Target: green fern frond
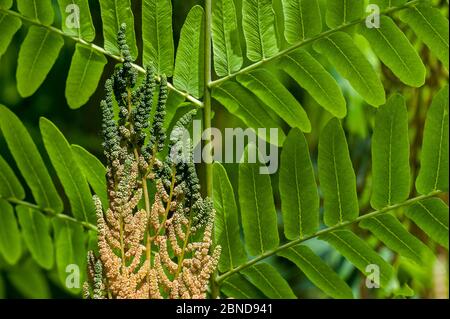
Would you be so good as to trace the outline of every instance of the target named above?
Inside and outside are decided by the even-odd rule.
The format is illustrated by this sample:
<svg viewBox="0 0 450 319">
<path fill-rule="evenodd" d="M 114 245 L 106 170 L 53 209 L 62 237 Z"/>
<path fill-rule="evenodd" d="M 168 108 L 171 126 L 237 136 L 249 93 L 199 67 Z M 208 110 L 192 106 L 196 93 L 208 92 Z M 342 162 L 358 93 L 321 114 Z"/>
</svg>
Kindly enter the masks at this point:
<svg viewBox="0 0 450 319">
<path fill-rule="evenodd" d="M 333 78 L 322 67 L 311 46 L 327 59 L 369 104 L 376 106 L 384 104 L 384 89 L 376 72 L 353 42 L 352 35 L 360 34 L 367 39 L 378 57 L 404 84 L 417 87 L 424 83 L 425 69 L 417 53 L 400 28 L 397 15 L 417 34 L 448 69 L 448 21 L 437 8 L 419 0 L 370 1 L 381 8 L 380 28 L 370 28 L 366 26 L 366 15 L 363 1 L 328 0 L 323 11 L 317 1 L 282 0 L 280 8 L 265 0 L 245 0 L 242 6 L 242 30 L 237 22 L 237 12 L 233 0 L 214 1 L 211 26 L 216 77 L 208 86 L 213 88 L 246 76 L 253 70 L 281 63 L 285 71 L 291 76 L 323 107 L 339 118 L 345 116 L 345 102 Z M 96 89 L 108 56 L 118 61 L 122 61 L 115 39 L 119 26 L 124 22 L 128 26 L 126 35 L 133 59 L 142 54 L 144 64 L 152 64 L 159 75 L 174 76 L 173 81 L 169 82 L 169 89 L 197 106 L 203 106 L 202 98 L 204 82 L 203 76 L 204 20 L 201 7 L 194 7 L 185 21 L 174 63 L 174 49 L 172 23 L 172 6 L 170 0 L 146 0 L 142 2 L 142 39 L 136 38 L 134 13 L 130 10 L 130 1 L 100 1 L 104 42 L 103 47 L 93 43 L 95 32 L 87 0 L 68 1 L 58 0 L 62 18 L 62 29 L 53 26 L 55 15 L 49 1 L 18 1 L 18 12 L 11 10 L 12 1 L 5 1 L 0 8 L 0 23 L 5 31 L 0 38 L 0 54 L 4 53 L 14 35 L 24 22 L 31 25 L 21 51 L 17 75 L 19 92 L 23 96 L 30 96 L 39 88 L 54 64 L 62 45 L 62 37 L 74 40 L 77 44 L 66 85 L 66 97 L 70 107 L 77 108 L 85 104 Z M 71 4 L 77 5 L 80 11 L 79 29 L 69 27 L 66 20 L 72 21 L 71 11 L 64 8 Z M 272 109 L 284 120 L 283 112 L 271 98 L 262 97 L 263 106 Z M 283 41 L 277 40 L 276 31 L 280 26 L 278 16 L 283 16 Z M 239 109 L 238 115 L 247 125 L 252 126 L 252 117 Z M 242 35 L 245 39 L 247 56 L 251 62 L 244 61 L 240 41 Z M 220 102 L 228 109 L 236 109 L 236 103 L 221 98 Z M 143 43 L 142 53 L 137 50 L 139 40 Z M 336 97 L 337 101 L 334 105 L 327 95 Z M 146 70 L 138 65 L 134 65 L 142 74 Z M 328 29 L 323 30 L 321 21 L 326 21 Z M 303 116 L 296 114 L 298 120 L 304 121 Z M 294 127 L 292 121 L 288 120 L 289 127 Z M 258 92 L 248 88 L 252 95 Z M 309 126 L 303 126 L 302 130 L 307 131 Z M 286 40 L 287 46 L 282 45 Z"/>
<path fill-rule="evenodd" d="M 268 289 L 264 282 L 267 275 L 273 276 L 274 268 L 267 269 L 266 259 L 275 255 L 291 260 L 320 289 L 333 298 L 348 298 L 353 294 L 335 271 L 304 244 L 314 238 L 328 242 L 362 273 L 367 275 L 367 266 L 374 264 L 379 267 L 381 286 L 387 288 L 397 281 L 394 268 L 362 238 L 357 226 L 370 232 L 394 252 L 419 264 L 432 258 L 432 252 L 422 241 L 412 235 L 394 215 L 398 212 L 406 210 L 406 215 L 434 240 L 448 249 L 448 207 L 438 197 L 446 192 L 447 184 L 441 183 L 441 187 L 429 188 L 422 195 L 410 197 L 409 148 L 407 122 L 408 116 L 402 95 L 394 95 L 378 111 L 372 141 L 373 180 L 372 201 L 374 211 L 360 215 L 356 193 L 356 181 L 344 133 L 338 119 L 334 118 L 325 126 L 320 137 L 318 159 L 320 188 L 324 201 L 324 227 L 319 228 L 319 207 L 318 190 L 305 138 L 300 130 L 293 128 L 286 141 L 282 152 L 279 183 L 284 230 L 287 241 L 280 243 L 276 220 L 277 214 L 273 205 L 271 180 L 267 176 L 258 174 L 259 164 L 240 163 L 239 168 L 239 199 L 246 253 L 234 248 L 241 245 L 240 230 L 233 192 L 225 170 L 219 163 L 214 165 L 215 182 L 219 184 L 215 198 L 217 217 L 216 239 L 218 244 L 225 248 L 220 263 L 221 274 L 215 279 L 226 296 L 238 298 L 244 295 L 255 296 L 254 287 L 242 283 L 239 291 L 233 288 L 238 281 L 248 280 L 268 298 L 288 298 L 290 293 Z M 436 164 L 437 160 L 444 162 L 448 161 L 448 152 L 439 152 L 440 143 L 433 143 L 435 151 L 439 156 L 432 161 L 427 155 L 422 158 L 421 180 L 438 181 L 447 178 L 447 171 Z M 428 116 L 428 121 L 445 122 L 443 116 L 448 107 L 448 99 L 443 100 L 449 90 L 446 86 L 436 97 Z M 423 147 L 432 141 L 441 141 L 443 124 L 432 129 L 428 123 Z M 234 247 L 233 250 L 226 251 L 226 247 Z"/>
<path fill-rule="evenodd" d="M 61 282 L 61 287 L 66 287 L 67 265 L 75 264 L 82 267 L 85 263 L 86 250 L 85 241 L 90 232 L 96 232 L 95 215 L 89 184 L 106 201 L 106 189 L 105 168 L 92 154 L 78 146 L 70 146 L 58 128 L 47 119 L 41 119 L 41 132 L 47 153 L 71 206 L 64 209 L 62 200 L 35 144 L 24 126 L 14 113 L 4 106 L 0 104 L 0 129 L 21 174 L 32 194 L 36 203 L 26 202 L 24 188 L 9 165 L 0 156 L 0 208 L 1 212 L 0 217 L 0 253 L 11 266 L 18 263 L 23 254 L 21 237 L 37 265 L 47 270 L 53 269 L 55 262 Z M 72 293 L 78 294 L 81 289 L 67 289 Z M 14 213 L 15 208 L 19 220 L 17 220 Z"/>
</svg>

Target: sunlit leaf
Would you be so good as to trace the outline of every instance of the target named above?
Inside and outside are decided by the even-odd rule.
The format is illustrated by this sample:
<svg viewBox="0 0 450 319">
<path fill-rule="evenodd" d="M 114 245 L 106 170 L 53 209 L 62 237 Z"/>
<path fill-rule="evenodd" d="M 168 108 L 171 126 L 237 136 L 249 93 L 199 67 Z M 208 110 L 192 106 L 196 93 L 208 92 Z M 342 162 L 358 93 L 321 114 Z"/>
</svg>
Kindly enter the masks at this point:
<svg viewBox="0 0 450 319">
<path fill-rule="evenodd" d="M 378 76 L 366 58 L 358 48 L 351 37 L 347 34 L 342 32 L 337 32 L 319 40 L 314 43 L 315 50 L 326 56 L 340 74 L 349 81 L 353 88 L 370 104 L 374 106 L 378 106 L 385 103 L 385 95 L 384 88 Z"/>
<path fill-rule="evenodd" d="M 309 0 L 305 1 L 301 0 L 282 0 L 285 25 L 284 35 L 288 43 L 292 43 L 310 38 L 320 33 L 322 29 L 322 23 L 319 3 L 318 0 Z"/>
<path fill-rule="evenodd" d="M 272 56 L 278 52 L 277 40 L 275 30 L 275 20 L 271 0 L 247 0 L 242 2 L 243 10 L 243 30 L 247 46 L 247 57 L 252 61 L 258 61 Z"/>
<path fill-rule="evenodd" d="M 64 188 L 66 194 L 69 199 L 71 211 L 76 219 L 96 223 L 95 207 L 90 192 L 88 184 L 75 160 L 70 146 L 65 138 L 56 126 L 51 122 L 45 118 L 41 118 L 40 123 L 41 133 L 43 137 L 44 144 L 51 161 Z"/>
<path fill-rule="evenodd" d="M 401 12 L 401 19 L 409 25 L 419 37 L 442 62 L 447 69 L 449 69 L 449 22 L 447 18 L 443 16 L 439 9 L 431 7 L 425 4 L 421 4 L 412 7 Z"/>
<path fill-rule="evenodd" d="M 361 18 L 364 12 L 364 1 L 358 0 L 327 0 L 326 11 L 326 23 L 330 28 L 334 28 L 339 26 L 344 25 Z"/>
<path fill-rule="evenodd" d="M 341 90 L 335 79 L 327 72 L 321 64 L 306 51 L 302 49 L 298 49 L 281 58 L 281 64 L 285 72 L 289 74 L 299 85 L 306 89 L 319 104 L 336 117 L 343 118 L 347 113 L 345 100 Z"/>
<path fill-rule="evenodd" d="M 50 236 L 49 220 L 40 212 L 25 206 L 17 206 L 16 210 L 18 215 L 19 222 L 22 230 L 24 240 L 34 260 L 43 268 L 48 270 L 51 269 L 54 263 L 54 250 L 52 238 Z"/>
<path fill-rule="evenodd" d="M 238 82 L 240 83 L 259 98 L 262 102 L 272 109 L 272 110 L 292 127 L 297 127 L 306 132 L 310 132 L 311 128 L 310 122 L 306 113 L 300 104 L 290 92 L 269 72 L 262 69 L 253 71 L 247 74 L 242 74 L 237 77 Z"/>
<path fill-rule="evenodd" d="M 233 0 L 213 0 L 212 23 L 212 34 L 214 49 L 214 64 L 217 75 L 224 76 L 237 72 L 241 67 L 243 63 L 242 51 L 240 45 L 235 5 Z"/>
<path fill-rule="evenodd" d="M 214 87 L 212 94 L 213 98 L 220 102 L 231 113 L 239 118 L 250 128 L 254 129 L 255 132 L 258 132 L 258 128 L 266 128 L 265 136 L 260 136 L 275 145 L 282 145 L 285 138 L 285 135 L 281 127 L 270 115 L 267 111 L 265 106 L 253 95 L 247 90 L 236 82 L 228 81 L 217 87 Z M 276 140 L 270 140 L 270 128 L 277 128 L 278 135 Z"/>
<path fill-rule="evenodd" d="M 373 187 L 371 201 L 371 206 L 376 209 L 380 209 L 387 206 L 404 201 L 408 198 L 410 190 L 409 144 L 408 129 L 408 116 L 404 98 L 397 94 L 392 96 L 384 106 L 380 107 L 376 115 L 374 133 L 372 139 L 372 157 Z"/>
<path fill-rule="evenodd" d="M 219 271 L 224 272 L 234 268 L 243 263 L 247 260 L 240 237 L 239 223 L 238 218 L 238 212 L 233 190 L 225 170 L 222 165 L 218 163 L 214 163 L 214 187 L 213 189 L 214 207 L 216 211 L 215 224 L 215 238 L 217 242 L 222 248 L 222 252 L 219 264 Z"/>
<path fill-rule="evenodd" d="M 108 207 L 108 200 L 106 182 L 106 169 L 98 158 L 97 158 L 82 147 L 77 145 L 72 145 L 71 147 L 74 157 L 84 176 L 96 194 L 100 199 L 105 208 Z"/>
<path fill-rule="evenodd" d="M 4 106 L 0 105 L 0 126 L 4 137 L 16 163 L 19 170 L 30 188 L 34 198 L 38 205 L 42 208 L 49 209 L 57 213 L 63 212 L 63 204 L 58 194 L 46 167 L 34 143 L 25 127 L 16 115 Z"/>
<path fill-rule="evenodd" d="M 334 118 L 327 123 L 320 136 L 318 161 L 319 171 L 319 179 L 324 198 L 324 221 L 326 225 L 330 226 L 357 218 L 359 214 L 358 200 L 356 190 L 356 179 L 349 153 L 346 137 L 341 125 L 338 119 Z"/>
<path fill-rule="evenodd" d="M 286 281 L 278 272 L 274 267 L 266 263 L 261 263 L 253 266 L 242 271 L 242 272 L 247 279 L 260 290 L 269 298 L 274 299 L 292 299 L 296 298 L 295 294 L 294 294 L 289 285 Z"/>
<path fill-rule="evenodd" d="M 0 28 L 2 31 L 2 35 L 0 38 L 0 59 L 8 48 L 13 38 L 16 33 L 20 28 L 22 24 L 21 20 L 19 19 L 0 12 Z"/>
<path fill-rule="evenodd" d="M 107 51 L 113 54 L 120 55 L 119 48 L 117 42 L 117 37 L 120 27 L 124 22 L 126 25 L 126 38 L 132 58 L 136 58 L 138 55 L 134 24 L 134 18 L 132 10 L 131 1 L 129 0 L 101 0 L 100 3 L 104 40 L 104 46 Z"/>
<path fill-rule="evenodd" d="M 380 16 L 380 28 L 367 28 L 364 23 L 360 25 L 360 31 L 368 40 L 375 53 L 385 65 L 389 67 L 396 76 L 405 84 L 415 87 L 421 87 L 425 82 L 426 70 L 421 59 L 416 51 L 402 31 L 396 25 L 391 18 L 384 16 Z"/>
<path fill-rule="evenodd" d="M 419 193 L 424 194 L 437 190 L 448 191 L 449 179 L 449 173 L 448 169 L 449 165 L 449 134 L 448 120 L 449 115 L 448 111 L 449 105 L 449 88 L 447 84 L 434 98 L 432 104 L 428 112 L 425 124 L 423 142 L 421 156 L 421 167 L 416 182 L 416 188 Z"/>
<path fill-rule="evenodd" d="M 22 200 L 25 196 L 25 192 L 22 186 L 17 178 L 15 174 L 8 164 L 0 154 L 0 197 L 6 199 L 13 198 Z"/>
<path fill-rule="evenodd" d="M 314 254 L 312 250 L 306 246 L 302 245 L 298 245 L 284 250 L 278 254 L 278 255 L 286 258 L 296 264 L 312 283 L 322 290 L 328 295 L 334 298 L 350 299 L 354 297 L 350 288 L 327 264 L 323 262 L 321 258 Z"/>
<path fill-rule="evenodd" d="M 16 74 L 18 91 L 22 97 L 28 97 L 35 93 L 47 76 L 54 64 L 64 43 L 62 36 L 43 27 L 31 26 L 29 29 L 24 41 L 21 46 L 19 53 L 17 70 Z"/>
<path fill-rule="evenodd" d="M 58 0 L 58 2 L 62 19 L 62 29 L 66 34 L 74 36 L 83 39 L 87 41 L 92 41 L 95 39 L 96 31 L 92 19 L 89 6 L 89 0 Z"/>
<path fill-rule="evenodd" d="M 86 255 L 87 253 L 84 240 L 85 235 L 82 226 L 72 223 L 72 222 L 59 219 L 53 219 L 53 225 L 55 233 L 56 266 L 57 266 L 58 275 L 62 285 L 69 291 L 76 294 L 80 292 L 81 283 L 84 282 L 85 274 L 83 270 L 86 266 Z M 77 266 L 80 274 L 78 288 L 76 286 L 72 287 L 68 287 L 67 282 L 71 283 L 69 275 L 71 272 L 76 271 Z M 76 280 L 75 276 L 72 280 Z"/>
<path fill-rule="evenodd" d="M 422 242 L 410 234 L 396 218 L 389 214 L 383 214 L 385 215 L 378 216 L 364 220 L 360 224 L 361 227 L 369 230 L 387 246 L 401 255 L 411 259 L 420 265 L 424 260 L 428 260 L 432 253 Z"/>
<path fill-rule="evenodd" d="M 263 253 L 268 250 L 276 248 L 279 243 L 279 238 L 277 226 L 277 214 L 276 214 L 271 183 L 269 175 L 265 174 L 261 174 L 261 170 L 268 170 L 265 166 L 257 161 L 258 155 L 258 151 L 254 145 L 250 144 L 245 150 L 243 162 L 239 164 L 239 199 L 241 211 L 242 224 L 244 232 L 246 248 L 249 254 L 256 255 Z M 253 160 L 248 158 L 254 155 Z"/>
<path fill-rule="evenodd" d="M 286 238 L 291 240 L 314 233 L 319 228 L 319 198 L 307 142 L 303 134 L 297 129 L 292 129 L 285 142 L 281 155 L 279 185 L 284 226 L 284 230 Z"/>
<path fill-rule="evenodd" d="M 14 212 L 13 207 L 9 203 L 4 200 L 0 199 L 0 253 L 9 264 L 15 264 L 19 259 L 22 253 L 22 249 L 21 240 L 20 234 L 17 222 Z"/>
<path fill-rule="evenodd" d="M 346 230 L 338 230 L 319 236 L 319 239 L 327 241 L 330 244 L 337 250 L 357 268 L 364 274 L 368 275 L 368 266 L 375 265 L 379 267 L 380 282 L 383 287 L 387 286 L 393 277 L 394 271 L 391 265 L 390 265 L 381 257 L 362 239 L 350 231 Z"/>
<path fill-rule="evenodd" d="M 73 56 L 66 83 L 65 95 L 68 103 L 71 108 L 78 108 L 87 103 L 89 99 L 96 90 L 99 84 L 100 79 L 107 61 L 104 55 L 100 54 L 91 48 L 87 48 L 77 43 L 75 52 Z"/>
<path fill-rule="evenodd" d="M 263 299 L 264 295 L 241 274 L 237 273 L 226 280 L 222 283 L 221 287 L 221 291 L 225 293 L 227 296 L 238 299 Z"/>
<path fill-rule="evenodd" d="M 449 237 L 449 208 L 442 200 L 435 198 L 431 198 L 416 203 L 407 209 L 406 215 L 410 218 L 434 240 L 448 249 Z"/>
<path fill-rule="evenodd" d="M 169 77 L 172 77 L 174 62 L 174 46 L 172 26 L 172 4 L 170 0 L 144 0 L 142 3 L 142 21 L 143 26 L 142 30 L 143 46 L 143 53 L 144 65 L 152 65 L 156 70 L 158 74 L 164 74 Z"/>
<path fill-rule="evenodd" d="M 54 12 L 52 6 L 52 0 L 17 0 L 17 6 L 20 13 L 27 17 L 32 19 L 45 25 L 52 25 L 54 18 Z"/>
<path fill-rule="evenodd" d="M 204 84 L 204 63 L 203 59 L 204 45 L 204 9 L 200 6 L 194 6 L 190 11 L 185 21 L 181 30 L 180 40 L 177 51 L 175 68 L 174 73 L 174 86 L 191 94 L 199 98 L 203 96 Z"/>
</svg>

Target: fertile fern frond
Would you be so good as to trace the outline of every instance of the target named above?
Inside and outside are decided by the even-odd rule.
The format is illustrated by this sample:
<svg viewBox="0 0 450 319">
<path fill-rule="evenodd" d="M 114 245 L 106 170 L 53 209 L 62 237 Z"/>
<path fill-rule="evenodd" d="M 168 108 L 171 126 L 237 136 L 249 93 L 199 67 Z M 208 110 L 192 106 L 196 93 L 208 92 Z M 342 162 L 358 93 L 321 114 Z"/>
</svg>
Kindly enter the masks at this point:
<svg viewBox="0 0 450 319">
<path fill-rule="evenodd" d="M 97 214 L 99 256 L 89 253 L 89 280 L 85 288 L 85 296 L 96 298 L 196 298 L 205 298 L 210 277 L 217 265 L 220 253 L 220 245 L 212 249 L 212 238 L 214 211 L 211 201 L 200 197 L 199 184 L 194 165 L 190 158 L 174 162 L 174 158 L 169 155 L 163 163 L 157 158 L 157 154 L 163 149 L 166 137 L 163 125 L 167 98 L 167 85 L 165 77 L 161 79 L 157 104 L 150 129 L 146 131 L 155 83 L 153 77 L 147 77 L 139 88 L 135 88 L 135 73 L 130 65 L 131 60 L 124 36 L 126 30 L 123 25 L 119 31 L 119 43 L 126 62 L 117 68 L 112 80 L 108 80 L 106 90 L 106 100 L 102 101 L 103 113 L 105 154 L 108 160 L 107 173 L 109 208 L 104 210 L 98 197 L 94 198 Z M 114 85 L 114 95 L 120 109 L 118 124 L 112 118 L 111 89 Z M 184 116 L 175 127 L 176 133 L 191 121 L 191 117 Z M 155 184 L 156 192 L 150 203 L 147 182 Z M 145 208 L 137 207 L 143 198 Z M 177 136 L 176 142 L 184 136 Z M 192 145 L 188 151 L 192 153 Z"/>
<path fill-rule="evenodd" d="M 0 241 L 0 252 L 10 265 L 16 265 L 27 250 L 31 253 L 23 271 L 32 271 L 41 281 L 42 269 L 56 269 L 61 287 L 71 293 L 77 294 L 81 291 L 79 285 L 67 286 L 67 267 L 72 264 L 84 268 L 86 257 L 86 239 L 96 232 L 95 219 L 95 208 L 92 203 L 90 186 L 95 190 L 102 201 L 107 204 L 106 193 L 105 169 L 99 160 L 80 146 L 70 145 L 60 131 L 49 120 L 42 118 L 40 122 L 41 133 L 48 156 L 69 201 L 69 206 L 65 207 L 39 151 L 27 130 L 17 116 L 6 107 L 0 105 L 0 129 L 20 172 L 31 192 L 34 203 L 26 201 L 24 187 L 9 165 L 0 156 L 0 203 L 2 211 L 0 229 L 2 235 Z M 49 294 L 45 285 L 29 297 L 41 297 Z M 17 213 L 18 220 L 13 216 L 14 207 Z M 82 271 L 80 280 L 84 280 L 85 275 Z"/>
</svg>

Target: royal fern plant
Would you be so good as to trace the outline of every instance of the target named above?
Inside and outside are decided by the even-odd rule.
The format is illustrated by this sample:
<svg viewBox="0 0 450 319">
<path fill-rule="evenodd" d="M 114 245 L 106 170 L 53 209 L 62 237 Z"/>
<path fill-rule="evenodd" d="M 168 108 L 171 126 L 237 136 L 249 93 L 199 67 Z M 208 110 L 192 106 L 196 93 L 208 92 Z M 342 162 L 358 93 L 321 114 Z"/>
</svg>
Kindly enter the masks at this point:
<svg viewBox="0 0 450 319">
<path fill-rule="evenodd" d="M 42 85 L 66 41 L 76 43 L 66 82 L 66 101 L 71 108 L 83 107 L 98 88 L 107 60 L 121 64 L 121 89 L 107 83 L 104 115 L 113 99 L 120 116 L 116 133 L 104 135 L 107 167 L 81 146 L 70 145 L 52 122 L 41 118 L 40 126 L 44 145 L 71 207 L 65 207 L 35 144 L 19 118 L 3 105 L 0 109 L 0 128 L 17 166 L 35 201 L 25 201 L 25 189 L 9 164 L 0 157 L 0 253 L 9 264 L 18 263 L 25 245 L 31 256 L 21 267 L 51 269 L 56 265 L 60 282 L 67 287 L 67 265 L 89 266 L 90 272 L 81 272 L 81 282 L 90 282 L 86 294 L 91 297 L 171 297 L 294 298 L 298 296 L 276 261 L 288 260 L 315 286 L 332 298 L 354 298 L 354 290 L 309 244 L 319 241 L 331 246 L 366 277 L 371 265 L 379 270 L 379 286 L 386 292 L 398 289 L 398 274 L 390 259 L 381 254 L 381 245 L 418 265 L 434 257 L 430 245 L 413 235 L 405 225 L 416 225 L 434 242 L 448 250 L 448 72 L 449 62 L 448 3 L 440 0 L 208 0 L 191 8 L 180 31 L 178 43 L 175 47 L 172 17 L 176 1 L 164 0 L 121 1 L 99 0 L 101 17 L 92 17 L 88 0 L 0 0 L 0 56 L 5 53 L 15 34 L 23 25 L 27 32 L 19 51 L 16 77 L 18 93 L 27 98 Z M 194 108 L 203 115 L 203 128 L 211 128 L 212 106 L 222 107 L 250 128 L 278 128 L 278 139 L 269 141 L 282 149 L 278 179 L 260 173 L 261 164 L 245 161 L 254 146 L 248 145 L 239 168 L 235 191 L 223 165 L 206 160 L 204 198 L 196 194 L 200 207 L 189 202 L 206 220 L 214 215 L 206 197 L 213 198 L 215 222 L 203 221 L 203 236 L 188 248 L 196 261 L 195 249 L 205 245 L 208 273 L 199 276 L 202 286 L 178 280 L 182 267 L 199 271 L 195 261 L 182 262 L 187 243 L 177 253 L 178 241 L 186 237 L 186 216 L 180 213 L 177 225 L 166 224 L 167 212 L 156 218 L 151 232 L 141 233 L 143 212 L 151 213 L 148 200 L 116 188 L 132 179 L 133 190 L 146 197 L 146 178 L 150 176 L 158 187 L 152 197 L 172 213 L 170 175 L 178 184 L 176 168 L 155 155 L 165 147 L 144 148 L 142 142 L 161 138 L 155 130 L 144 136 L 134 129 L 136 123 L 148 130 L 149 112 L 141 102 L 149 85 L 167 89 L 164 119 L 154 116 L 158 128 L 174 126 L 175 113 L 182 107 L 187 114 L 175 128 L 186 124 Z M 360 190 L 354 163 L 343 126 L 350 111 L 349 89 L 372 109 L 371 164 L 367 174 L 370 183 Z M 413 141 L 420 146 L 420 168 L 416 170 L 416 150 L 411 143 L 409 125 L 416 115 L 405 92 L 423 92 L 431 102 L 423 128 Z M 292 82 L 331 118 L 321 130 L 316 153 L 307 134 L 317 129 L 310 111 L 301 105 Z M 106 247 L 100 236 L 110 236 L 112 250 L 86 260 L 87 251 Z M 169 252 L 164 238 L 157 235 L 182 225 Z M 144 88 L 134 93 L 127 73 L 144 80 Z M 146 175 L 148 167 L 169 167 L 166 175 Z M 149 264 L 133 264 L 133 257 L 147 254 Z M 120 110 L 125 96 L 136 109 Z M 125 224 L 129 236 L 127 245 L 120 241 Z M 217 271 L 210 275 L 218 258 L 218 246 L 222 247 Z M 103 32 L 94 29 L 94 19 L 99 18 Z M 158 258 L 164 273 L 152 266 Z M 120 211 L 129 215 L 122 226 Z M 438 79 L 432 88 L 426 88 L 431 79 Z M 153 244 L 159 257 L 151 257 Z M 120 285 L 134 279 L 132 287 Z M 367 197 L 371 210 L 362 204 Z M 43 280 L 34 272 L 33 281 Z M 395 83 L 393 91 L 386 78 Z M 81 287 L 69 290 L 80 294 Z M 121 42 L 116 39 L 122 27 Z M 188 183 L 188 175 L 179 177 Z M 140 246 L 150 240 L 150 247 Z"/>
</svg>

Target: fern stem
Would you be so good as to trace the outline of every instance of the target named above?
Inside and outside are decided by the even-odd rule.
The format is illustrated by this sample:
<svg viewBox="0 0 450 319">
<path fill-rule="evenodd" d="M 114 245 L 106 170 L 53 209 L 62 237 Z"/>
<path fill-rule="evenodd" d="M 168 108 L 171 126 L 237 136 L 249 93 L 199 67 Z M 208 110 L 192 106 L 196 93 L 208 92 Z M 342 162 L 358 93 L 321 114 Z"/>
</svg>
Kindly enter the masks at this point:
<svg viewBox="0 0 450 319">
<path fill-rule="evenodd" d="M 56 218 L 78 224 L 89 230 L 97 232 L 97 227 L 94 225 L 88 222 L 80 221 L 70 216 L 64 214 L 56 213 L 52 210 L 51 209 L 43 208 L 35 204 L 17 199 L 13 198 L 9 198 L 7 199 L 3 199 L 13 204 L 25 206 L 41 212 L 50 217 L 55 218 Z"/>
<path fill-rule="evenodd" d="M 211 90 L 210 85 L 212 81 L 212 39 L 211 35 L 212 31 L 212 0 L 205 0 L 204 8 L 205 12 L 205 19 L 204 64 L 204 95 L 203 122 L 205 130 L 207 133 L 207 137 L 204 144 L 208 147 L 212 147 L 211 140 Z M 206 195 L 211 199 L 213 195 L 213 158 L 211 153 L 212 149 L 208 149 L 207 156 L 205 159 L 205 175 Z M 214 279 L 216 275 L 215 273 L 211 278 L 210 282 L 211 290 L 211 298 L 216 299 L 219 295 L 219 287 Z M 212 240 L 214 243 L 214 234 Z"/>
<path fill-rule="evenodd" d="M 212 79 L 212 42 L 211 36 L 212 24 L 212 17 L 211 0 L 205 0 L 205 30 L 204 53 L 204 95 L 203 122 L 205 132 L 208 132 L 205 142 L 205 146 L 210 147 L 211 145 L 211 133 L 207 131 L 211 129 L 211 92 L 209 86 Z M 206 194 L 208 197 L 212 197 L 212 155 L 210 151 L 208 151 L 204 160 L 206 164 Z"/>
<path fill-rule="evenodd" d="M 294 240 L 284 244 L 272 250 L 267 251 L 262 254 L 231 270 L 215 278 L 216 283 L 219 284 L 229 277 L 255 264 L 284 250 L 292 247 L 319 236 L 324 235 L 337 230 L 360 222 L 366 219 L 372 218 L 377 216 L 399 208 L 408 206 L 428 198 L 443 194 L 443 191 L 436 191 L 429 194 L 415 197 L 400 203 L 385 207 L 385 208 L 362 215 L 351 221 L 347 221 L 334 226 L 322 229 L 311 235 Z"/>
<path fill-rule="evenodd" d="M 123 57 L 113 54 L 107 51 L 103 48 L 93 43 L 88 42 L 78 37 L 69 35 L 63 32 L 62 30 L 52 26 L 46 25 L 41 24 L 40 22 L 14 11 L 0 8 L 0 13 L 9 15 L 14 16 L 22 20 L 32 24 L 49 30 L 64 37 L 69 38 L 78 43 L 113 59 L 119 62 L 123 62 L 124 61 Z M 174 87 L 172 83 L 167 83 L 169 89 L 184 97 L 186 99 L 191 102 L 197 107 L 203 108 L 203 102 L 197 99 L 193 96 L 189 94 Z M 132 65 L 135 69 L 141 73 L 145 74 L 146 70 L 142 66 L 132 63 Z M 157 77 L 157 80 L 160 81 L 160 77 Z"/>
<path fill-rule="evenodd" d="M 211 88 L 220 85 L 220 84 L 236 77 L 241 74 L 247 73 L 264 65 L 284 56 L 301 47 L 311 44 L 317 40 L 321 39 L 338 32 L 343 31 L 351 27 L 359 24 L 365 21 L 366 17 L 360 19 L 333 29 L 328 30 L 317 35 L 311 38 L 304 40 L 298 42 L 293 44 L 285 49 L 280 51 L 274 55 L 268 58 L 265 58 L 246 67 L 232 74 L 226 76 L 217 80 L 211 82 L 209 85 Z M 421 0 L 413 0 L 403 5 L 398 7 L 394 7 L 380 12 L 380 15 L 386 15 L 391 14 L 395 12 L 400 11 L 418 4 Z"/>
</svg>

